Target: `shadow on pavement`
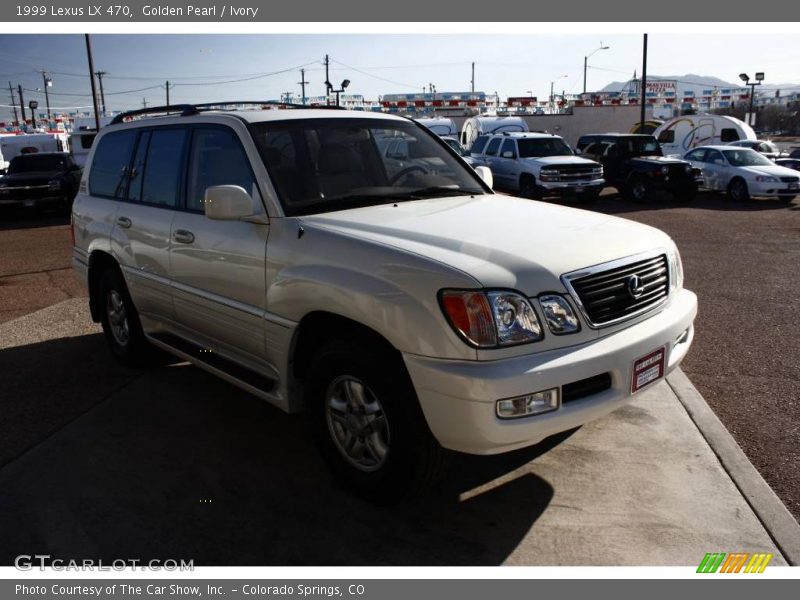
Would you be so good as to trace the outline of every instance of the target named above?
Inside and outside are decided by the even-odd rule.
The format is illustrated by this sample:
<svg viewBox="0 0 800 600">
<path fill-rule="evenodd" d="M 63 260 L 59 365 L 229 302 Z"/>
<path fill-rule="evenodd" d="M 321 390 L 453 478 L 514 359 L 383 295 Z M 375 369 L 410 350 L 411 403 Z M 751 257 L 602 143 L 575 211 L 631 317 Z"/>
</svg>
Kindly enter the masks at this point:
<svg viewBox="0 0 800 600">
<path fill-rule="evenodd" d="M 797 201 L 789 202 L 779 199 L 751 199 L 747 201 L 739 202 L 733 201 L 725 194 L 709 192 L 700 192 L 691 202 L 666 194 L 660 194 L 652 201 L 645 203 L 638 203 L 627 199 L 618 194 L 610 194 L 600 197 L 591 209 L 608 214 L 657 210 L 672 208 L 706 210 L 715 210 L 733 212 L 746 212 L 787 209 L 794 210 L 798 208 Z"/>
<path fill-rule="evenodd" d="M 498 457 L 455 456 L 448 480 L 434 493 L 391 507 L 372 506 L 337 486 L 311 444 L 303 417 L 288 415 L 192 366 L 181 364 L 142 373 L 121 368 L 108 358 L 99 335 L 54 341 L 0 352 L 0 360 L 11 366 L 12 398 L 26 394 L 30 412 L 18 412 L 12 427 L 33 425 L 57 404 L 95 407 L 0 470 L 0 564 L 11 564 L 17 554 L 47 554 L 61 558 L 193 559 L 197 565 L 492 565 L 501 563 L 519 544 L 553 498 L 552 486 L 534 474 L 512 472 L 568 437 L 569 433 L 531 448 Z M 106 396 L 124 382 L 131 382 L 105 400 L 84 394 L 104 387 Z M 47 390 L 61 388 L 56 399 Z M 53 369 L 35 369 L 49 362 Z"/>
<path fill-rule="evenodd" d="M 47 211 L 43 209 L 28 209 L 0 207 L 0 231 L 28 229 L 44 227 L 61 226 L 70 224 L 70 215 L 59 214 L 57 211 Z"/>
</svg>

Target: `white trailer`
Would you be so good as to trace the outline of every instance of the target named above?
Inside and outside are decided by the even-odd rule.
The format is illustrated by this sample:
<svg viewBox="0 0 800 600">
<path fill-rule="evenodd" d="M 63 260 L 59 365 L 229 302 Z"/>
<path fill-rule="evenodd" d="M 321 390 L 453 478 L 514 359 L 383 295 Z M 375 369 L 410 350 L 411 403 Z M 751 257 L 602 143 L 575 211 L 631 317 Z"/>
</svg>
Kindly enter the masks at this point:
<svg viewBox="0 0 800 600">
<path fill-rule="evenodd" d="M 757 136 L 751 127 L 745 123 L 733 117 L 707 114 L 696 114 L 677 117 L 665 122 L 655 130 L 654 134 L 661 146 L 664 155 L 678 155 L 682 156 L 689 150 L 696 147 L 706 145 L 718 145 L 741 140 L 756 140 Z"/>
<path fill-rule="evenodd" d="M 19 155 L 25 154 L 49 152 L 67 152 L 69 148 L 69 141 L 67 132 L 60 132 L 58 133 L 41 133 L 23 134 L 0 137 L 0 153 L 5 161 L 9 162 L 15 157 Z"/>
<path fill-rule="evenodd" d="M 414 120 L 426 127 L 432 132 L 442 137 L 458 137 L 459 133 L 458 127 L 452 119 L 446 118 L 419 118 Z"/>
<path fill-rule="evenodd" d="M 464 125 L 461 136 L 462 145 L 469 150 L 477 137 L 483 135 L 495 133 L 514 132 L 526 132 L 530 131 L 527 122 L 520 117 L 514 116 L 501 117 L 493 116 L 476 116 L 467 120 Z"/>
</svg>

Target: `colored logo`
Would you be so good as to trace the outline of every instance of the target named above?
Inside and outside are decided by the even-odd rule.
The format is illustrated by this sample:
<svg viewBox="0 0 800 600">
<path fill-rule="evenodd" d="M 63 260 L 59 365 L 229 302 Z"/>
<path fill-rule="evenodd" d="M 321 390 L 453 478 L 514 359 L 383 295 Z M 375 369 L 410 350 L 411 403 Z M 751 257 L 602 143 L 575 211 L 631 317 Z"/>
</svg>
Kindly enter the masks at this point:
<svg viewBox="0 0 800 600">
<path fill-rule="evenodd" d="M 770 553 L 706 553 L 703 559 L 700 563 L 697 569 L 696 573 L 763 573 L 774 555 Z"/>
</svg>

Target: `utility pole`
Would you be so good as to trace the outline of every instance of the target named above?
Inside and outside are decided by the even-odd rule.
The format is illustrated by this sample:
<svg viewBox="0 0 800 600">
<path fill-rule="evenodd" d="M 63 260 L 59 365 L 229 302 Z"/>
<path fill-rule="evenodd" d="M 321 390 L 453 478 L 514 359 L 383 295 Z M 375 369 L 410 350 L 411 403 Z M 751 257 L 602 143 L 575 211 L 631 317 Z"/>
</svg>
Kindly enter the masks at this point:
<svg viewBox="0 0 800 600">
<path fill-rule="evenodd" d="M 51 113 L 49 101 L 49 96 L 48 87 L 52 84 L 52 80 L 47 76 L 47 71 L 41 71 L 43 79 L 43 88 L 45 93 L 48 122 L 48 130 L 49 128 L 49 124 L 51 120 Z"/>
<path fill-rule="evenodd" d="M 14 116 L 14 121 L 18 123 L 18 115 L 16 107 L 15 98 L 11 82 L 9 80 L 9 86 L 10 98 Z"/>
<path fill-rule="evenodd" d="M 308 83 L 305 79 L 305 69 L 300 69 L 301 75 L 301 82 L 297 82 L 301 85 L 302 104 L 305 105 L 307 101 L 306 94 L 306 84 Z"/>
<path fill-rule="evenodd" d="M 147 102 L 145 97 L 143 97 L 143 102 L 142 100 L 143 108 L 147 108 Z"/>
<path fill-rule="evenodd" d="M 21 85 L 18 85 L 18 94 L 20 105 L 22 124 L 25 124 L 26 120 L 25 108 L 24 105 L 23 90 Z"/>
<path fill-rule="evenodd" d="M 333 88 L 333 87 L 329 80 L 329 55 L 326 54 L 324 63 L 325 65 L 325 73 L 326 77 L 325 81 L 326 91 L 326 105 L 330 105 L 330 94 Z"/>
<path fill-rule="evenodd" d="M 85 34 L 85 40 L 87 52 L 88 63 L 91 86 L 94 112 L 95 116 L 96 130 L 100 131 L 100 121 L 97 98 L 97 93 L 94 75 L 94 66 L 90 38 L 89 34 Z"/>
<path fill-rule="evenodd" d="M 103 78 L 107 73 L 103 71 L 99 71 L 94 74 L 97 76 L 99 84 L 102 109 L 102 114 L 105 118 L 106 114 L 106 107 L 104 97 Z"/>
<path fill-rule="evenodd" d="M 474 93 L 475 91 L 475 62 L 472 62 L 471 65 L 472 72 L 471 81 L 471 92 Z"/>
<path fill-rule="evenodd" d="M 640 118 L 640 131 L 644 131 L 645 124 L 646 98 L 647 72 L 647 59 L 648 35 L 646 32 L 643 36 L 643 59 L 642 76 L 640 90 L 641 105 Z"/>
<path fill-rule="evenodd" d="M 168 80 L 166 82 L 166 106 L 169 107 L 170 105 L 170 95 L 169 97 L 170 84 Z"/>
</svg>

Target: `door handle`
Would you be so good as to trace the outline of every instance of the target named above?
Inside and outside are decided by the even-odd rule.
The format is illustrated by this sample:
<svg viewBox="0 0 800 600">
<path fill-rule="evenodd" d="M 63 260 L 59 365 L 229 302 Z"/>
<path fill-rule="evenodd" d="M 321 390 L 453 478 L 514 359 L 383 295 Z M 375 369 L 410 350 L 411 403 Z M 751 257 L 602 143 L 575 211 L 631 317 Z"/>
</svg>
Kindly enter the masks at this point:
<svg viewBox="0 0 800 600">
<path fill-rule="evenodd" d="M 186 244 L 191 244 L 196 239 L 193 233 L 189 231 L 181 229 L 176 229 L 173 235 L 174 240 L 179 243 Z"/>
<path fill-rule="evenodd" d="M 132 226 L 132 222 L 130 218 L 122 216 L 121 216 L 117 218 L 116 222 L 119 227 L 126 229 L 130 228 Z"/>
</svg>

